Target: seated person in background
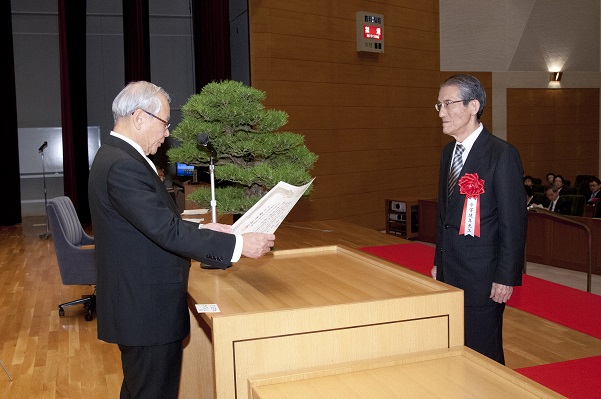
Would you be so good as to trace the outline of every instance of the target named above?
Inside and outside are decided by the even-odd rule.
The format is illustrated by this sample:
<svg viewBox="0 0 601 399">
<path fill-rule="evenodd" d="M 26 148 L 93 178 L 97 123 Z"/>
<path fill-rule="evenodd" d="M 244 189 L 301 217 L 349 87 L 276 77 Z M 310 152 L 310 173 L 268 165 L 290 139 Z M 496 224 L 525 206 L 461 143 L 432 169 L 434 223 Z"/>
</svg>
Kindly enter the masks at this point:
<svg viewBox="0 0 601 399">
<path fill-rule="evenodd" d="M 546 175 L 546 184 L 544 184 L 550 187 L 553 186 L 554 181 L 555 177 L 555 174 L 550 172 Z"/>
<path fill-rule="evenodd" d="M 528 175 L 525 175 L 523 179 L 523 183 L 525 186 L 532 187 L 533 185 L 533 180 L 532 176 Z"/>
<path fill-rule="evenodd" d="M 546 200 L 541 204 L 534 204 L 531 206 L 535 207 L 547 209 L 553 212 L 557 212 L 564 215 L 571 215 L 571 205 L 570 201 L 560 197 L 558 191 L 554 187 L 550 187 L 545 192 L 546 196 Z"/>
<path fill-rule="evenodd" d="M 527 206 L 533 205 L 532 204 L 533 197 L 534 195 L 534 191 L 532 187 L 525 184 L 526 185 L 524 185 L 527 197 Z"/>
<path fill-rule="evenodd" d="M 165 182 L 165 172 L 163 168 L 159 167 L 157 167 L 157 173 L 162 182 Z"/>
<path fill-rule="evenodd" d="M 594 178 L 589 181 L 589 192 L 586 196 L 588 204 L 592 204 L 597 202 L 597 200 L 601 198 L 601 180 L 598 178 Z"/>
<path fill-rule="evenodd" d="M 564 183 L 564 179 L 563 176 L 559 175 L 555 175 L 555 177 L 553 181 L 553 186 L 557 191 L 559 194 L 560 195 L 561 195 L 561 191 L 563 187 Z"/>
</svg>

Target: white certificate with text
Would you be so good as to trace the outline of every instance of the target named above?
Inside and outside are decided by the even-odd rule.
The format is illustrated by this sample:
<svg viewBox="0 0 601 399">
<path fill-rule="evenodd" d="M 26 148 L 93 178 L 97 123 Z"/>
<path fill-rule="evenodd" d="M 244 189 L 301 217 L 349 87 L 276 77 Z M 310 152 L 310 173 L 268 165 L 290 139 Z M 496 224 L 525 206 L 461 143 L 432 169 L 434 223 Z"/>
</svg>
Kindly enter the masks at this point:
<svg viewBox="0 0 601 399">
<path fill-rule="evenodd" d="M 233 232 L 237 234 L 242 234 L 250 232 L 269 233 L 274 233 L 290 211 L 312 183 L 314 178 L 308 183 L 299 187 L 281 181 L 266 194 L 250 209 L 239 218 L 232 226 Z"/>
</svg>

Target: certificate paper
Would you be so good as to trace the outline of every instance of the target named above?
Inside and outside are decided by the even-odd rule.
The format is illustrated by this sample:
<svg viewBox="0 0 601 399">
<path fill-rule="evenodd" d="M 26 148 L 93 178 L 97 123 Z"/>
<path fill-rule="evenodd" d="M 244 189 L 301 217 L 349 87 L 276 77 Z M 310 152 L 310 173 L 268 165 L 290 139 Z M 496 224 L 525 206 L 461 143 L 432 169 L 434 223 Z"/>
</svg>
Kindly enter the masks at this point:
<svg viewBox="0 0 601 399">
<path fill-rule="evenodd" d="M 302 186 L 297 187 L 281 181 L 266 194 L 250 209 L 239 218 L 232 226 L 234 234 L 243 234 L 249 232 L 270 233 L 274 233 L 281 223 L 303 194 L 312 183 L 314 178 L 310 182 Z"/>
</svg>

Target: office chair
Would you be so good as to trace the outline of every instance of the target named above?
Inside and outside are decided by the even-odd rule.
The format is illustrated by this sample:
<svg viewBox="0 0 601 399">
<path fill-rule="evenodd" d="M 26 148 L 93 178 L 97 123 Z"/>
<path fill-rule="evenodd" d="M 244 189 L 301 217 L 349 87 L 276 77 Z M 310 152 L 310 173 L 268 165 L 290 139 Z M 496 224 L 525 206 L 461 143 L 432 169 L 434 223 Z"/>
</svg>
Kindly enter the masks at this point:
<svg viewBox="0 0 601 399">
<path fill-rule="evenodd" d="M 94 260 L 94 239 L 83 230 L 72 202 L 67 196 L 61 196 L 49 200 L 47 206 L 48 219 L 63 285 L 96 285 L 96 268 Z M 83 304 L 86 311 L 85 320 L 88 321 L 92 320 L 96 305 L 96 297 L 95 292 L 91 295 L 85 295 L 80 299 L 64 303 L 59 305 L 59 316 L 64 316 L 64 308 L 78 304 Z"/>
</svg>

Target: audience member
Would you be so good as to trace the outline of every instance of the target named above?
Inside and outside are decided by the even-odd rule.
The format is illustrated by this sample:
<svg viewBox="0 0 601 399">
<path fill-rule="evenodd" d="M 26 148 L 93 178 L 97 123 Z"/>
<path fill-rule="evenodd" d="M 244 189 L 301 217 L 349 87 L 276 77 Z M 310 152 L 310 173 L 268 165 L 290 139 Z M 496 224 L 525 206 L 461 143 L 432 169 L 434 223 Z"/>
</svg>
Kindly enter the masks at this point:
<svg viewBox="0 0 601 399">
<path fill-rule="evenodd" d="M 532 176 L 528 175 L 525 175 L 523 179 L 523 183 L 525 186 L 532 187 L 533 185 L 533 180 Z"/>
<path fill-rule="evenodd" d="M 555 178 L 555 174 L 551 172 L 549 172 L 546 176 L 546 181 L 547 181 L 546 185 L 550 187 L 551 186 L 553 186 L 554 180 Z"/>
<path fill-rule="evenodd" d="M 532 204 L 532 203 L 534 195 L 534 191 L 532 187 L 527 185 L 524 185 L 527 197 L 527 206 L 533 205 Z"/>
<path fill-rule="evenodd" d="M 559 175 L 555 175 L 552 186 L 555 188 L 559 195 L 561 195 L 561 191 L 563 187 L 564 183 L 564 179 L 563 176 Z"/>
<path fill-rule="evenodd" d="M 159 177 L 162 182 L 165 182 L 165 172 L 163 168 L 159 167 L 157 167 L 157 173 Z"/>
<path fill-rule="evenodd" d="M 533 206 L 540 208 L 548 209 L 550 211 L 559 213 L 565 215 L 571 215 L 571 205 L 570 201 L 563 198 L 559 196 L 559 193 L 555 187 L 550 187 L 545 191 L 546 199 L 542 204 L 534 204 Z"/>
<path fill-rule="evenodd" d="M 601 198 L 601 180 L 598 178 L 594 178 L 589 181 L 589 192 L 586 198 L 587 198 L 587 203 L 591 204 L 596 203 L 599 198 Z"/>
</svg>

